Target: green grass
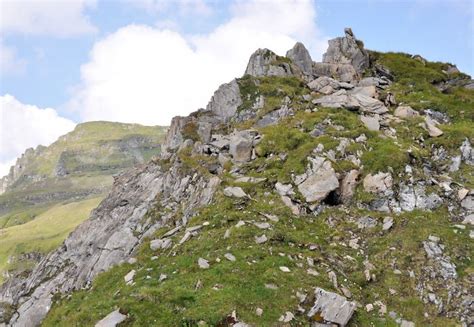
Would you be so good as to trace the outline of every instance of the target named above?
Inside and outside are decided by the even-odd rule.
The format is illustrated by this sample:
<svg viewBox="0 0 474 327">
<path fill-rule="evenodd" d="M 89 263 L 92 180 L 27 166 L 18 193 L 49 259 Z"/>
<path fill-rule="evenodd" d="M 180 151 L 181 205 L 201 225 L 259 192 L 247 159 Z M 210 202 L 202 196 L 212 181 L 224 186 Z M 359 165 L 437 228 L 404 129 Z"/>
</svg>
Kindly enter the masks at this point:
<svg viewBox="0 0 474 327">
<path fill-rule="evenodd" d="M 24 224 L 0 229 L 0 283 L 2 280 L 1 272 L 15 267 L 8 263 L 8 259 L 13 256 L 15 257 L 24 253 L 35 252 L 46 253 L 56 248 L 76 226 L 89 217 L 90 211 L 98 205 L 102 198 L 93 198 L 86 200 L 65 204 L 59 204 L 54 206 L 38 215 L 35 219 Z M 13 260 L 12 265 L 20 265 L 23 263 L 18 263 Z"/>
</svg>

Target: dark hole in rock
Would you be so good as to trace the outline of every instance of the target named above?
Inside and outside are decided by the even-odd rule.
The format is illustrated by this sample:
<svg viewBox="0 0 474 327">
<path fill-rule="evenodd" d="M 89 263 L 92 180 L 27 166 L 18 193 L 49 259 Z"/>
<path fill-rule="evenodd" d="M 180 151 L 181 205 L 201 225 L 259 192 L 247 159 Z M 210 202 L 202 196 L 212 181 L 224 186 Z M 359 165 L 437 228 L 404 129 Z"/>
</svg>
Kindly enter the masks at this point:
<svg viewBox="0 0 474 327">
<path fill-rule="evenodd" d="M 342 202 L 340 194 L 337 189 L 333 191 L 331 191 L 323 201 L 323 203 L 328 205 L 330 206 L 334 206 L 342 204 Z"/>
</svg>

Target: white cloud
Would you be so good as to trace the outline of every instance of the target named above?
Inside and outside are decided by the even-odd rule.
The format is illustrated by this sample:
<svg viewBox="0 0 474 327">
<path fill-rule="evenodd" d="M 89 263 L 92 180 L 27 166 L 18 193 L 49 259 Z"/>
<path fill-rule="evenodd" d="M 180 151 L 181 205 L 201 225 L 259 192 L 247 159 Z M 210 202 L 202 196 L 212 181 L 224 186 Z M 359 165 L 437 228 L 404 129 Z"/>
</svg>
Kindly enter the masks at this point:
<svg viewBox="0 0 474 327">
<path fill-rule="evenodd" d="M 184 15 L 190 15 L 188 14 L 206 16 L 212 14 L 212 8 L 208 0 L 173 0 L 175 1 L 167 0 L 126 0 L 136 6 L 144 9 L 148 11 L 153 14 L 164 12 L 164 11 L 177 10 L 179 14 Z"/>
<path fill-rule="evenodd" d="M 88 8 L 94 7 L 97 0 L 64 0 L 60 1 L 56 0 L 0 0 L 0 30 L 3 33 L 15 33 L 37 35 L 42 35 L 64 37 L 92 33 L 96 32 L 96 28 L 92 24 L 84 12 Z"/>
<path fill-rule="evenodd" d="M 282 55 L 298 40 L 304 41 L 316 59 L 320 59 L 322 51 L 326 46 L 326 41 L 321 38 L 315 24 L 316 13 L 314 4 L 311 0 L 255 1 L 237 1 L 232 7 L 232 18 L 206 35 L 190 35 L 184 36 L 176 32 L 155 27 L 132 25 L 124 27 L 95 44 L 90 54 L 90 61 L 81 67 L 81 84 L 77 87 L 69 105 L 79 112 L 83 120 L 113 120 L 127 122 L 168 125 L 173 116 L 187 114 L 205 105 L 219 85 L 243 74 L 249 57 L 257 48 L 267 47 Z"/>
<path fill-rule="evenodd" d="M 42 109 L 32 105 L 23 104 L 9 94 L 0 97 L 0 177 L 8 173 L 10 165 L 29 147 L 35 147 L 40 144 L 44 145 L 48 145 L 55 141 L 58 137 L 70 131 L 75 127 L 75 123 L 70 120 L 60 117 L 54 109 L 50 108 Z"/>
<path fill-rule="evenodd" d="M 27 63 L 25 59 L 18 58 L 15 47 L 6 46 L 1 38 L 0 41 L 0 76 L 9 74 L 10 75 L 16 75 L 24 73 L 26 68 Z"/>
</svg>

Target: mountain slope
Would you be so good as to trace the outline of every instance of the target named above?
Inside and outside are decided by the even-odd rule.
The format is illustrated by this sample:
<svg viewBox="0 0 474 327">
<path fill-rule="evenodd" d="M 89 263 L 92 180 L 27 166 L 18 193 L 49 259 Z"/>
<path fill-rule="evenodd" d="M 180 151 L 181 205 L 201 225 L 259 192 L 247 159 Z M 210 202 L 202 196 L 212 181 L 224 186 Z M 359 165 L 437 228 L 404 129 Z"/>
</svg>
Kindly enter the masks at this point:
<svg viewBox="0 0 474 327">
<path fill-rule="evenodd" d="M 111 192 L 88 219 L 67 238 L 62 247 L 44 258 L 29 275 L 10 279 L 0 290 L 4 321 L 16 326 L 36 325 L 53 326 L 92 326 L 102 319 L 112 319 L 124 326 L 291 326 L 417 326 L 472 325 L 473 266 L 471 261 L 474 211 L 474 149 L 474 94 L 472 80 L 449 64 L 427 62 L 423 57 L 403 54 L 369 52 L 348 28 L 344 37 L 331 40 L 322 63 L 313 62 L 303 45 L 298 44 L 283 58 L 266 49 L 258 49 L 250 59 L 245 75 L 218 88 L 206 109 L 172 120 L 161 157 L 120 175 Z"/>
</svg>

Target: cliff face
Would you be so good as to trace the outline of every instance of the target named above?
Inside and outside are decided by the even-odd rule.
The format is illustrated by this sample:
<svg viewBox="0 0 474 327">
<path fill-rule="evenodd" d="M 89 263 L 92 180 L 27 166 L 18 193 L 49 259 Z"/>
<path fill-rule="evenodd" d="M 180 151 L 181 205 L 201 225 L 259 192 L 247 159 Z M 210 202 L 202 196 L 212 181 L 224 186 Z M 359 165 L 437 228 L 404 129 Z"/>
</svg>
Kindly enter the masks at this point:
<svg viewBox="0 0 474 327">
<path fill-rule="evenodd" d="M 62 247 L 47 256 L 27 275 L 11 279 L 0 288 L 4 322 L 16 326 L 55 326 L 63 324 L 92 325 L 101 319 L 121 321 L 137 326 L 156 325 L 205 324 L 231 326 L 291 324 L 327 326 L 334 325 L 435 325 L 441 322 L 473 324 L 471 261 L 474 211 L 473 148 L 474 93 L 468 88 L 469 76 L 448 74 L 449 64 L 423 62 L 409 55 L 368 52 L 348 29 L 345 36 L 331 41 L 324 62 L 309 64 L 310 56 L 300 43 L 281 58 L 269 50 L 257 50 L 250 59 L 245 76 L 219 87 L 206 109 L 173 119 L 160 157 L 117 176 L 112 191 L 88 219 L 67 238 Z M 424 92 L 421 100 L 413 85 Z M 451 84 L 448 92 L 437 89 Z"/>
</svg>

